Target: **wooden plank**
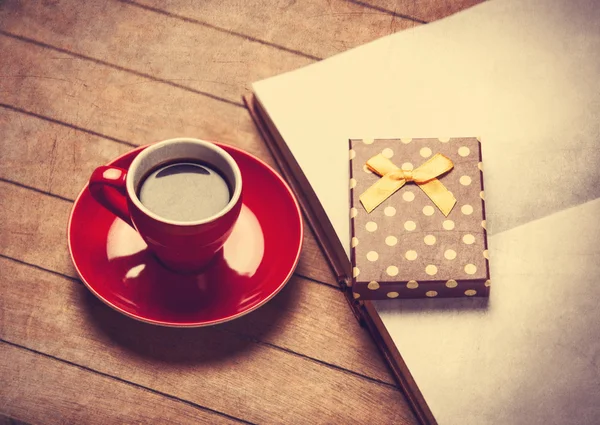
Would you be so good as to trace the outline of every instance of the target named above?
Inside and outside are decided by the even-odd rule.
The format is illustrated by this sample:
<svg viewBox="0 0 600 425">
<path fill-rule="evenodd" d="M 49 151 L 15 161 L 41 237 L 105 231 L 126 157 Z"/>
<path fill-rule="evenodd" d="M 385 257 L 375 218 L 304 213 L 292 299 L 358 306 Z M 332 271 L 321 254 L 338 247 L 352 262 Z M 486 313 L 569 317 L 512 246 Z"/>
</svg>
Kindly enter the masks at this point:
<svg viewBox="0 0 600 425">
<path fill-rule="evenodd" d="M 4 58 L 0 63 L 2 103 L 71 124 L 129 144 L 138 145 L 185 135 L 237 145 L 273 164 L 267 149 L 261 141 L 245 108 L 206 97 L 186 89 L 176 87 L 103 64 L 83 59 L 6 36 L 0 34 L 0 49 Z"/>
<path fill-rule="evenodd" d="M 64 0 L 50 4 L 6 0 L 0 15 L 3 31 L 34 39 L 50 45 L 109 62 L 168 82 L 173 85 L 180 85 L 240 104 L 241 95 L 251 82 L 310 64 L 314 59 L 288 52 L 190 22 L 159 14 L 120 1 L 88 2 L 83 8 L 78 0 Z M 61 78 L 72 79 L 71 75 L 67 72 Z M 34 69 L 28 69 L 26 74 L 31 74 Z M 45 75 L 36 70 L 35 75 Z"/>
<path fill-rule="evenodd" d="M 356 422 L 410 424 L 414 420 L 403 396 L 397 389 L 387 384 L 375 382 L 274 347 L 256 343 L 221 326 L 196 329 L 173 329 L 156 327 L 132 320 L 112 310 L 97 300 L 81 285 L 74 284 L 71 280 L 1 258 L 0 263 L 0 289 L 3 295 L 0 305 L 2 321 L 2 337 L 5 341 L 47 354 L 217 411 L 253 422 L 299 423 L 312 422 L 343 423 Z M 264 323 L 263 333 L 274 332 L 271 324 Z M 283 315 L 278 319 L 284 321 L 287 316 Z"/>
<path fill-rule="evenodd" d="M 244 7 L 253 11 L 242 10 L 234 3 L 217 7 L 203 2 L 199 8 L 195 4 L 176 2 L 168 5 L 179 12 L 175 15 L 154 5 L 141 7 L 135 3 L 114 1 L 87 4 L 83 9 L 76 0 L 66 0 L 52 4 L 9 0 L 4 3 L 0 16 L 3 21 L 3 31 L 37 40 L 57 47 L 102 60 L 166 81 L 239 103 L 241 93 L 248 89 L 251 82 L 307 65 L 319 57 L 325 57 L 405 28 L 415 26 L 415 22 L 349 2 L 339 0 L 329 4 L 300 2 L 290 12 L 267 15 L 277 23 L 265 26 L 263 8 L 253 2 L 246 2 Z M 415 6 L 412 2 L 394 8 L 402 10 L 408 7 L 431 12 L 438 16 L 452 12 L 475 0 L 436 2 L 430 1 Z M 307 56 L 291 52 L 310 46 L 328 47 L 330 38 L 335 38 L 339 47 Z M 295 39 L 288 36 L 291 28 L 303 26 L 294 48 L 286 50 L 273 47 Z M 251 31 L 260 25 L 262 35 L 246 35 L 245 31 Z M 238 27 L 240 20 L 245 23 L 238 33 L 228 29 Z M 280 21 L 285 15 L 296 24 Z M 193 13 L 195 21 L 184 17 L 188 13 Z M 335 32 L 336 27 L 343 27 L 342 34 Z M 344 40 L 343 35 L 353 35 L 349 41 Z M 265 44 L 257 40 L 263 40 L 274 45 Z M 214 13 L 206 13 L 209 7 Z M 223 28 L 217 24 L 223 20 Z"/>
<path fill-rule="evenodd" d="M 280 2 L 273 12 L 265 14 L 266 10 L 273 9 L 274 3 L 268 0 L 245 1 L 241 0 L 227 0 L 216 6 L 214 1 L 194 2 L 183 0 L 160 1 L 156 0 L 127 1 L 133 5 L 141 5 L 154 13 L 167 14 L 183 20 L 193 20 L 199 25 L 210 25 L 224 31 L 242 35 L 320 58 L 324 58 L 363 44 L 391 33 L 416 26 L 418 22 L 365 7 L 360 4 L 342 0 L 309 0 Z M 404 4 L 405 9 L 414 9 L 408 4 Z M 401 14 L 404 10 L 396 10 Z"/>
<path fill-rule="evenodd" d="M 118 139 L 137 145 L 184 135 L 220 141 L 243 148 L 274 166 L 274 162 L 245 109 L 202 97 L 196 94 L 163 85 L 136 84 L 138 77 L 86 61 L 66 60 L 73 68 L 65 69 L 65 61 L 53 59 L 56 52 L 8 38 L 0 37 L 0 49 L 5 60 L 0 62 L 0 91 L 3 95 L 1 102 L 5 104 L 68 123 L 62 125 L 0 107 L 0 127 L 3 137 L 0 141 L 0 173 L 1 177 L 69 198 L 74 199 L 96 167 L 131 149 L 131 146 L 118 143 L 111 139 Z M 329 266 L 323 257 L 311 231 L 307 228 L 301 261 L 297 270 L 302 275 L 335 285 Z M 42 78 L 26 77 L 30 69 L 35 69 Z M 77 130 L 73 125 L 93 130 L 92 134 Z M 65 73 L 71 76 L 72 80 L 62 81 Z M 98 137 L 94 132 L 106 133 L 107 137 Z M 209 118 L 197 119 L 197 115 Z M 184 110 L 179 105 L 187 105 Z"/>
<path fill-rule="evenodd" d="M 239 421 L 182 401 L 176 400 L 137 386 L 126 383 L 38 354 L 4 343 L 0 343 L 0 380 L 3 384 L 0 393 L 0 410 L 11 419 L 6 424 L 38 423 L 49 424 L 91 424 L 132 423 L 189 424 L 239 424 Z"/>
<path fill-rule="evenodd" d="M 486 0 L 387 0 L 346 0 L 359 5 L 369 10 L 387 14 L 390 16 L 405 17 L 409 17 L 421 22 L 431 22 L 453 14 L 465 9 L 473 6 Z"/>
<path fill-rule="evenodd" d="M 341 292 L 333 288 L 294 276 L 281 294 L 257 311 L 227 325 L 224 328 L 295 352 L 393 385 L 393 379 L 367 333 L 355 320 Z M 0 209 L 0 254 L 75 278 L 77 275 L 72 265 L 66 245 L 65 227 L 71 207 L 70 203 L 0 181 L 0 198 L 6 207 Z"/>
</svg>

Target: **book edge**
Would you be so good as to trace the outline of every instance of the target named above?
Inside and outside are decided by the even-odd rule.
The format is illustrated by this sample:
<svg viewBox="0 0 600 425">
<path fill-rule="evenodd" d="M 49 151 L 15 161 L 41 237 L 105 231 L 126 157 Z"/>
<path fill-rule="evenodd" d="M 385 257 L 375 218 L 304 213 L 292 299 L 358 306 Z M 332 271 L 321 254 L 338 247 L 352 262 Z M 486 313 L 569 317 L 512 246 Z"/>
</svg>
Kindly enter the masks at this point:
<svg viewBox="0 0 600 425">
<path fill-rule="evenodd" d="M 350 262 L 330 222 L 315 193 L 296 160 L 260 101 L 254 93 L 243 95 L 243 100 L 258 130 L 286 179 L 295 193 L 320 246 L 337 279 L 354 315 L 362 326 L 367 328 L 374 342 L 390 368 L 396 381 L 407 398 L 418 421 L 423 425 L 438 425 L 414 379 L 385 326 L 378 314 L 372 301 L 362 301 L 354 300 L 350 284 Z"/>
</svg>

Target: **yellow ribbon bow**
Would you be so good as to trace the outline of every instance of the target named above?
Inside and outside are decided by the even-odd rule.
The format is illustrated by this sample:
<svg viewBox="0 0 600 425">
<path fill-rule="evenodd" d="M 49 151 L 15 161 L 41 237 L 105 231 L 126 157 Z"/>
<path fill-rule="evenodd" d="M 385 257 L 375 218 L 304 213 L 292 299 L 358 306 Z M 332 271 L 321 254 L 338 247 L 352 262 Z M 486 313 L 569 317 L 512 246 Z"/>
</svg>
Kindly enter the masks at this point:
<svg viewBox="0 0 600 425">
<path fill-rule="evenodd" d="M 436 178 L 452 169 L 454 165 L 452 161 L 444 155 L 437 153 L 425 163 L 411 171 L 403 170 L 395 165 L 381 154 L 376 155 L 368 160 L 366 165 L 372 171 L 382 177 L 358 197 L 368 213 L 369 213 L 408 182 L 415 182 L 435 204 L 446 217 L 457 202 L 454 197 L 440 181 Z"/>
</svg>

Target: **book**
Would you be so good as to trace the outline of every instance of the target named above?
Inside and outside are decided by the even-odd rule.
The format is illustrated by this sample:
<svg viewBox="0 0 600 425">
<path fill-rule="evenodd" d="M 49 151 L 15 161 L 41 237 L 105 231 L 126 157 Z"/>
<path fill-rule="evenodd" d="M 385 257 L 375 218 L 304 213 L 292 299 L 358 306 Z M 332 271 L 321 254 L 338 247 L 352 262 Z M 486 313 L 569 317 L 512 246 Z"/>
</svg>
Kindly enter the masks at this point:
<svg viewBox="0 0 600 425">
<path fill-rule="evenodd" d="M 293 72 L 253 84 L 254 98 L 246 98 L 254 117 L 297 195 L 342 287 L 349 284 L 348 139 L 481 135 L 486 185 L 486 209 L 492 289 L 489 298 L 362 301 L 347 298 L 356 315 L 370 331 L 423 424 L 594 424 L 600 422 L 600 323 L 597 306 L 600 301 L 600 251 L 598 247 L 600 204 L 600 155 L 597 119 L 600 113 L 600 31 L 600 3 L 594 1 L 500 0 L 487 2 L 437 22 L 389 36 Z"/>
</svg>

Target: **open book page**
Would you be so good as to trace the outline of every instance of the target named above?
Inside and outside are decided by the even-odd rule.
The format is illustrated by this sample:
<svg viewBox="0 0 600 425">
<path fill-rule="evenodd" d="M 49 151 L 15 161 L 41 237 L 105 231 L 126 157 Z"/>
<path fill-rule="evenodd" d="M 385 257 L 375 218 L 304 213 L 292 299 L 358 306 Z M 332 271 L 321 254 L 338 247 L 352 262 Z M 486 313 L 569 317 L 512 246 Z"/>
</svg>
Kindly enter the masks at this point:
<svg viewBox="0 0 600 425">
<path fill-rule="evenodd" d="M 600 2 L 593 0 L 493 0 L 432 24 L 394 34 L 313 65 L 254 84 L 255 93 L 290 148 L 318 196 L 344 247 L 349 250 L 348 185 L 348 138 L 364 138 L 481 136 L 492 286 L 489 302 L 480 299 L 434 300 L 394 300 L 377 302 L 378 311 L 440 424 L 533 423 L 598 423 L 600 416 L 600 348 L 593 335 L 600 335 L 600 316 L 588 304 L 600 302 L 599 270 L 598 223 L 600 188 L 600 78 Z M 519 355 L 508 360 L 502 358 L 506 349 L 536 357 L 526 361 Z M 562 285 L 574 287 L 568 294 Z M 466 373 L 472 363 L 478 368 Z M 514 310 L 530 314 L 508 314 Z M 566 255 L 559 255 L 561 243 Z"/>
<path fill-rule="evenodd" d="M 598 279 L 600 275 L 600 227 L 598 223 L 600 200 L 595 200 L 494 235 L 489 241 L 494 250 L 493 284 L 489 302 L 484 299 L 462 299 L 412 300 L 408 302 L 378 302 L 378 311 L 439 424 L 597 424 L 600 419 L 600 324 Z"/>
</svg>

